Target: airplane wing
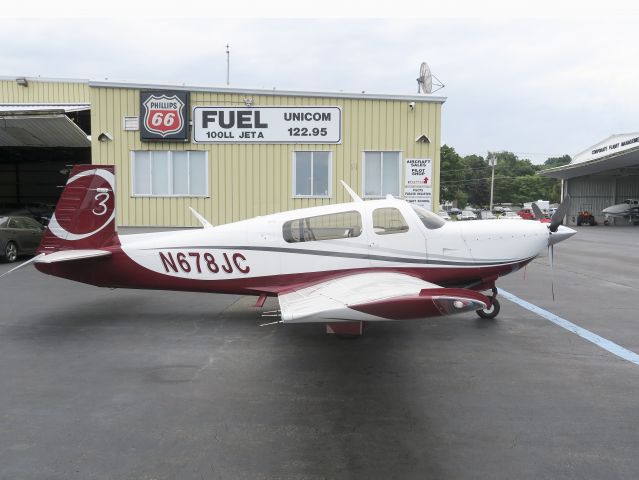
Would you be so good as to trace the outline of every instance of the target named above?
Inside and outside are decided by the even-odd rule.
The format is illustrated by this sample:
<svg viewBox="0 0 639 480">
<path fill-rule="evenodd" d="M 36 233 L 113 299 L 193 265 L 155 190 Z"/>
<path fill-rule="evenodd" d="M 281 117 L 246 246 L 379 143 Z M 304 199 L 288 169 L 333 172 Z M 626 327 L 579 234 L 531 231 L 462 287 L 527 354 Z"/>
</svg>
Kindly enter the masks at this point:
<svg viewBox="0 0 639 480">
<path fill-rule="evenodd" d="M 344 321 L 399 320 L 452 314 L 489 308 L 490 298 L 472 290 L 456 288 L 443 288 L 437 285 L 406 274 L 390 272 L 370 272 L 353 274 L 333 279 L 307 287 L 278 295 L 282 323 L 325 322 Z"/>
</svg>

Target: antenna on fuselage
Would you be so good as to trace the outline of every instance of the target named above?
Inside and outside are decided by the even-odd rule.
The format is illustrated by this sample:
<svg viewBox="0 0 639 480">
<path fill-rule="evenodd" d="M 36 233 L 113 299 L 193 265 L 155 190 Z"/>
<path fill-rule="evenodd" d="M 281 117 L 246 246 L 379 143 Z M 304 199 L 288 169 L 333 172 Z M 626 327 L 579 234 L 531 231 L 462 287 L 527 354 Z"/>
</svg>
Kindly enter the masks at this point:
<svg viewBox="0 0 639 480">
<path fill-rule="evenodd" d="M 341 183 L 343 187 L 344 187 L 351 197 L 353 202 L 363 202 L 362 198 L 357 195 L 350 187 L 348 184 L 347 184 L 342 180 L 340 180 Z"/>
<path fill-rule="evenodd" d="M 189 206 L 189 208 L 193 214 L 202 225 L 202 227 L 206 229 L 211 228 L 214 226 L 210 223 L 200 214 L 193 208 Z"/>
</svg>

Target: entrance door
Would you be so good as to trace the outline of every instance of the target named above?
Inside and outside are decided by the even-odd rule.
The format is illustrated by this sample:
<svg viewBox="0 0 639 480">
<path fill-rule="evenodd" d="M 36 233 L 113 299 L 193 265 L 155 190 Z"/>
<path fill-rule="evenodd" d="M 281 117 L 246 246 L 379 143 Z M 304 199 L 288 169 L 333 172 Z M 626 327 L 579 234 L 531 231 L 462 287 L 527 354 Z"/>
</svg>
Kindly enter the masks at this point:
<svg viewBox="0 0 639 480">
<path fill-rule="evenodd" d="M 391 207 L 374 208 L 370 214 L 372 218 L 372 232 L 368 231 L 369 241 L 369 252 L 371 256 L 371 265 L 375 267 L 396 267 L 403 263 L 405 267 L 416 266 L 414 267 L 424 266 L 418 261 L 427 259 L 426 239 L 418 225 L 408 222 L 405 215 L 397 208 Z"/>
</svg>

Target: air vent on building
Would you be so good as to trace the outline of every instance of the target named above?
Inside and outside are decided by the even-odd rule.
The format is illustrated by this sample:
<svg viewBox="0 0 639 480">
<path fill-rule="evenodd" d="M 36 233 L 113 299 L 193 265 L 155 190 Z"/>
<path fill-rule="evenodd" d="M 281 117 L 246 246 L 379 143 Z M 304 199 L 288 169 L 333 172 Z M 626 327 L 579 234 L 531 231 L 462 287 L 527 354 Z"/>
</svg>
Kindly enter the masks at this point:
<svg viewBox="0 0 639 480">
<path fill-rule="evenodd" d="M 418 143 L 420 142 L 425 143 L 431 143 L 430 139 L 424 134 L 421 134 L 421 135 L 417 137 L 415 141 Z"/>
<path fill-rule="evenodd" d="M 139 117 L 137 116 L 127 116 L 123 117 L 123 130 L 128 131 L 138 131 L 139 129 Z"/>
</svg>

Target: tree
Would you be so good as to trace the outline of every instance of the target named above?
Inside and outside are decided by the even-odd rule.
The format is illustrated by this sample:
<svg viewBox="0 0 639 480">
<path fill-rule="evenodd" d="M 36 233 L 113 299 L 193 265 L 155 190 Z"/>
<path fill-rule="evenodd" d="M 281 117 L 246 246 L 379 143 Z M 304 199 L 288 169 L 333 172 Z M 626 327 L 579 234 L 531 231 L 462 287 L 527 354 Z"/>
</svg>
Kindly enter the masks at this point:
<svg viewBox="0 0 639 480">
<path fill-rule="evenodd" d="M 454 201 L 457 205 L 461 207 L 465 206 L 469 196 L 464 191 L 464 187 L 466 166 L 463 158 L 451 147 L 447 145 L 441 146 L 440 183 L 441 201 Z"/>
<path fill-rule="evenodd" d="M 551 157 L 547 159 L 544 163 L 544 169 L 554 168 L 557 167 L 569 164 L 571 161 L 571 157 L 568 155 L 564 155 L 560 157 Z"/>
<path fill-rule="evenodd" d="M 479 206 L 488 205 L 490 200 L 490 184 L 491 168 L 483 157 L 476 155 L 470 155 L 463 158 L 466 165 L 465 185 L 464 189 L 468 195 L 468 200 L 471 205 Z"/>
<path fill-rule="evenodd" d="M 521 203 L 544 199 L 553 202 L 560 202 L 560 182 L 556 179 L 540 176 L 538 172 L 544 169 L 564 165 L 572 161 L 569 155 L 548 158 L 543 165 L 535 165 L 528 159 L 521 159 L 511 152 L 489 152 L 488 158 L 496 158 L 494 193 L 494 203 Z M 486 159 L 477 155 L 460 156 L 451 146 L 443 145 L 441 151 L 441 169 L 440 173 L 441 197 L 443 201 L 456 201 L 459 207 L 464 207 L 468 203 L 478 206 L 488 205 L 490 200 L 490 186 L 491 168 Z"/>
</svg>

